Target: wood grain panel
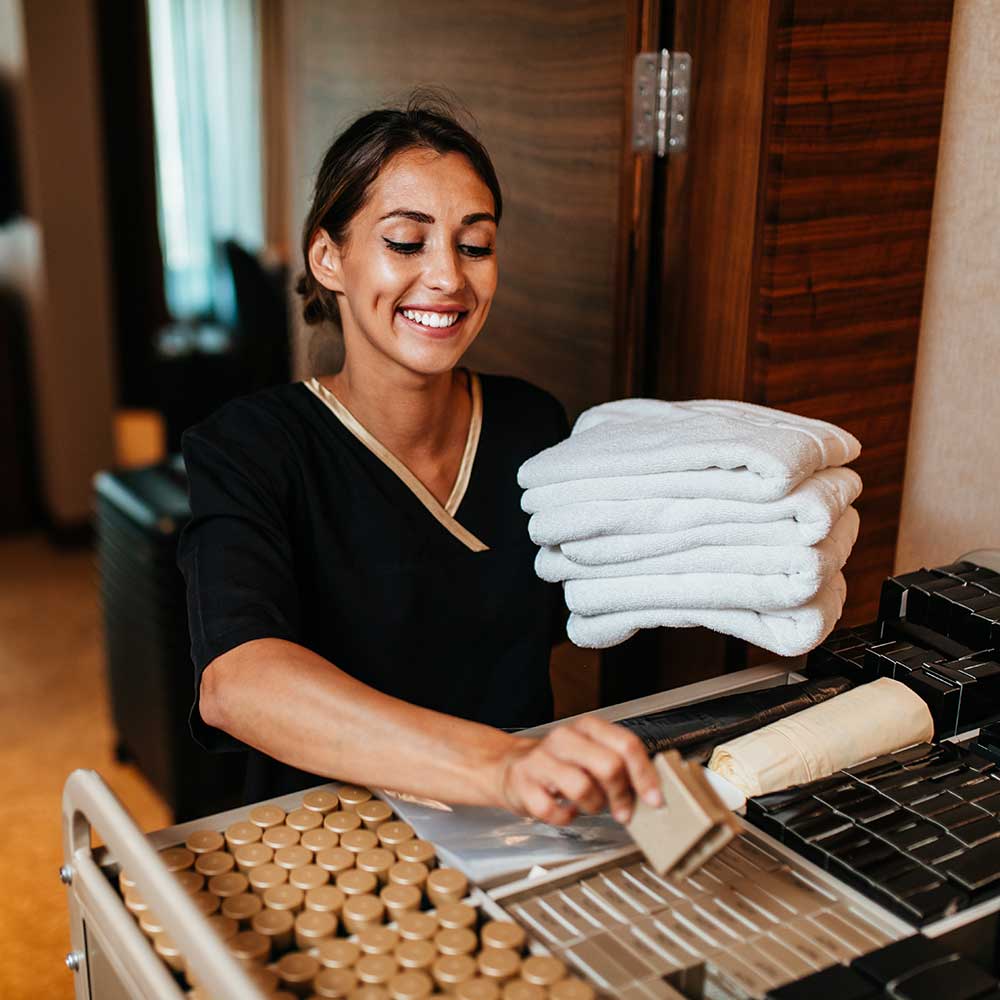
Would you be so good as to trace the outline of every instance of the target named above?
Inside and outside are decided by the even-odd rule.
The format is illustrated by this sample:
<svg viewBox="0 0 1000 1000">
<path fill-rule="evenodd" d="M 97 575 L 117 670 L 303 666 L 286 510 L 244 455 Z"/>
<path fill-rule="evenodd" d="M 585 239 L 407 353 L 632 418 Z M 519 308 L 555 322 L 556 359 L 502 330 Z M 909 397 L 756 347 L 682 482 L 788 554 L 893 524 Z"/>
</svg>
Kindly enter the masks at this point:
<svg viewBox="0 0 1000 1000">
<path fill-rule="evenodd" d="M 572 414 L 615 393 L 615 359 L 630 283 L 621 280 L 625 247 L 620 225 L 628 219 L 633 180 L 623 176 L 623 150 L 628 110 L 628 73 L 640 30 L 640 4 L 626 0 L 587 0 L 566 5 L 524 0 L 487 0 L 472 7 L 460 0 L 436 0 L 416 6 L 403 0 L 385 0 L 377 4 L 336 4 L 321 0 L 305 0 L 287 6 L 293 54 L 293 140 L 296 145 L 295 220 L 303 218 L 309 181 L 330 139 L 359 113 L 405 97 L 416 84 L 450 87 L 478 120 L 481 137 L 494 158 L 506 199 L 499 240 L 500 287 L 488 324 L 469 354 L 469 363 L 480 369 L 524 376 L 556 393 Z"/>
<path fill-rule="evenodd" d="M 873 618 L 881 580 L 892 572 L 902 487 L 951 21 L 952 0 L 787 0 L 781 4 L 775 28 L 775 79 L 770 111 L 759 288 L 759 311 L 749 367 L 748 399 L 836 422 L 859 436 L 865 450 L 855 465 L 866 486 L 858 502 L 862 532 L 847 568 L 848 590 L 845 623 Z"/>
</svg>

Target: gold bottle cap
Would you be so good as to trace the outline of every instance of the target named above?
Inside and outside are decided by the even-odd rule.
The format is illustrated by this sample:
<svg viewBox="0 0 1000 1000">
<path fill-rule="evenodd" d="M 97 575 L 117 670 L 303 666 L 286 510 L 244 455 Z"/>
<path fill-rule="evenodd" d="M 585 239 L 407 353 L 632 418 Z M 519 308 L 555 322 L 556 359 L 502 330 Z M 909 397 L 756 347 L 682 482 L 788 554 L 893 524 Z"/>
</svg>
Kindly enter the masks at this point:
<svg viewBox="0 0 1000 1000">
<path fill-rule="evenodd" d="M 398 918 L 402 913 L 419 909 L 422 902 L 422 894 L 419 886 L 409 885 L 401 885 L 390 883 L 380 890 L 380 896 L 388 909 L 392 919 Z"/>
<path fill-rule="evenodd" d="M 375 832 L 363 828 L 343 833 L 340 838 L 340 847 L 357 854 L 377 848 L 379 844 L 378 838 Z"/>
<path fill-rule="evenodd" d="M 285 825 L 301 833 L 305 831 L 317 828 L 323 824 L 323 815 L 319 813 L 303 808 L 291 812 L 286 816 Z"/>
<path fill-rule="evenodd" d="M 347 897 L 371 894 L 375 892 L 377 887 L 377 877 L 369 872 L 361 871 L 357 869 L 350 869 L 336 874 L 336 885 Z"/>
<path fill-rule="evenodd" d="M 410 825 L 402 821 L 397 820 L 383 823 L 379 826 L 376 832 L 379 840 L 384 847 L 393 848 L 406 841 L 415 838 L 415 832 Z"/>
<path fill-rule="evenodd" d="M 340 788 L 338 793 L 341 809 L 345 811 L 351 812 L 355 811 L 357 806 L 364 802 L 368 801 L 373 797 L 371 792 L 367 789 L 354 786 L 345 785 Z"/>
<path fill-rule="evenodd" d="M 343 906 L 341 916 L 346 927 L 353 933 L 359 933 L 362 929 L 382 921 L 385 910 L 384 905 L 378 897 L 373 895 L 357 895 L 347 897 Z"/>
<path fill-rule="evenodd" d="M 318 852 L 315 859 L 317 865 L 330 873 L 335 874 L 353 868 L 355 861 L 355 854 L 341 847 L 335 847 Z"/>
<path fill-rule="evenodd" d="M 185 846 L 188 850 L 197 855 L 224 850 L 225 838 L 217 831 L 208 829 L 193 831 L 185 840 Z"/>
<path fill-rule="evenodd" d="M 227 945 L 231 953 L 239 960 L 245 962 L 264 961 L 270 953 L 270 942 L 268 938 L 258 932 L 251 930 L 240 932 L 228 941 Z"/>
<path fill-rule="evenodd" d="M 497 1000 L 500 996 L 500 989 L 496 981 L 477 976 L 472 979 L 458 985 L 455 991 L 456 1000 Z"/>
<path fill-rule="evenodd" d="M 220 903 L 220 898 L 207 891 L 200 891 L 190 896 L 191 900 L 202 913 L 207 916 L 213 914 L 219 909 Z"/>
<path fill-rule="evenodd" d="M 270 862 L 259 866 L 250 870 L 248 877 L 251 885 L 256 892 L 263 894 L 268 889 L 283 884 L 287 881 L 288 870 L 274 863 Z"/>
<path fill-rule="evenodd" d="M 344 939 L 321 940 L 317 946 L 318 957 L 323 967 L 331 969 L 346 969 L 354 966 L 361 954 L 358 946 L 354 943 Z"/>
<path fill-rule="evenodd" d="M 385 985 L 377 984 L 361 984 L 351 995 L 350 1000 L 390 1000 L 389 992 Z"/>
<path fill-rule="evenodd" d="M 263 993 L 269 997 L 278 990 L 279 982 L 279 978 L 277 973 L 270 968 L 257 967 L 247 970 L 250 978 L 258 985 Z"/>
<path fill-rule="evenodd" d="M 267 829 L 282 824 L 285 818 L 285 811 L 280 807 L 273 805 L 259 805 L 252 808 L 248 814 L 249 821 L 262 829 Z"/>
<path fill-rule="evenodd" d="M 302 807 L 310 811 L 326 814 L 339 808 L 339 799 L 336 793 L 327 789 L 315 789 L 303 795 Z"/>
<path fill-rule="evenodd" d="M 428 841 L 417 838 L 411 838 L 398 844 L 393 848 L 398 860 L 423 863 L 429 867 L 433 867 L 436 860 L 436 852 L 433 844 Z"/>
<path fill-rule="evenodd" d="M 459 902 L 468 894 L 468 878 L 457 870 L 452 868 L 441 867 L 430 872 L 427 878 L 426 889 L 428 896 L 433 903 L 438 906 L 448 902 Z"/>
<path fill-rule="evenodd" d="M 195 862 L 196 871 L 208 878 L 227 873 L 233 870 L 236 861 L 232 855 L 221 851 L 204 853 L 198 856 Z"/>
<path fill-rule="evenodd" d="M 185 847 L 172 847 L 160 851 L 159 856 L 161 861 L 169 872 L 178 872 L 191 868 L 195 861 L 195 853 Z"/>
<path fill-rule="evenodd" d="M 289 874 L 289 883 L 294 886 L 304 891 L 310 890 L 321 887 L 329 882 L 330 873 L 316 864 L 308 864 L 301 867 L 291 870 Z"/>
<path fill-rule="evenodd" d="M 336 933 L 338 925 L 337 916 L 333 913 L 308 910 L 295 917 L 295 931 L 297 942 L 300 948 L 309 948 L 319 940 L 331 937 Z"/>
<path fill-rule="evenodd" d="M 508 949 L 486 948 L 478 954 L 478 967 L 480 974 L 501 981 L 508 979 L 517 974 L 520 968 L 520 957 L 515 951 Z"/>
<path fill-rule="evenodd" d="M 246 892 L 249 888 L 249 881 L 245 875 L 235 872 L 231 872 L 221 875 L 213 876 L 208 883 L 208 890 L 215 895 L 224 898 L 236 896 Z"/>
<path fill-rule="evenodd" d="M 260 896 L 251 892 L 224 899 L 220 907 L 222 915 L 244 924 L 249 923 L 252 919 L 263 907 L 263 902 Z"/>
<path fill-rule="evenodd" d="M 254 868 L 273 860 L 274 850 L 270 847 L 263 843 L 253 843 L 236 847 L 233 852 L 237 867 L 245 873 Z"/>
<path fill-rule="evenodd" d="M 313 860 L 313 853 L 299 844 L 281 848 L 274 852 L 274 863 L 290 871 L 311 864 Z"/>
<path fill-rule="evenodd" d="M 397 862 L 389 868 L 388 877 L 392 884 L 423 887 L 427 881 L 428 871 L 426 865 L 418 862 Z"/>
<path fill-rule="evenodd" d="M 459 984 L 473 978 L 476 973 L 476 961 L 468 955 L 456 955 L 454 956 L 440 956 L 434 963 L 432 967 L 432 975 L 436 982 L 444 989 L 450 993 L 449 987 L 455 987 Z"/>
<path fill-rule="evenodd" d="M 301 953 L 291 953 L 278 960 L 276 970 L 282 983 L 295 988 L 311 982 L 320 971 L 319 961 L 313 956 Z"/>
<path fill-rule="evenodd" d="M 438 908 L 435 915 L 441 928 L 450 929 L 467 928 L 474 929 L 477 922 L 477 911 L 472 907 L 463 903 L 448 903 Z"/>
<path fill-rule="evenodd" d="M 294 916 L 289 910 L 265 909 L 254 916 L 252 920 L 252 930 L 270 940 L 280 937 L 290 935 L 294 926 Z"/>
<path fill-rule="evenodd" d="M 588 983 L 576 977 L 568 977 L 550 986 L 549 991 L 550 1000 L 595 1000 L 596 992 Z"/>
<path fill-rule="evenodd" d="M 231 849 L 244 845 L 261 841 L 262 832 L 261 828 L 252 822 L 241 821 L 231 824 L 225 831 L 225 839 Z"/>
<path fill-rule="evenodd" d="M 356 812 L 366 828 L 374 830 L 381 824 L 390 820 L 393 814 L 390 806 L 382 800 L 372 798 L 368 801 L 359 804 L 356 808 Z"/>
<path fill-rule="evenodd" d="M 359 979 L 364 983 L 380 985 L 387 983 L 398 970 L 398 964 L 393 956 L 381 954 L 368 954 L 361 956 L 355 966 L 355 971 Z"/>
<path fill-rule="evenodd" d="M 343 892 L 332 885 L 325 885 L 320 887 L 307 890 L 305 894 L 305 909 L 320 912 L 328 912 L 339 915 L 346 897 Z"/>
<path fill-rule="evenodd" d="M 288 884 L 282 884 L 266 889 L 262 896 L 265 907 L 269 909 L 297 912 L 303 908 L 304 894 L 302 890 Z"/>
<path fill-rule="evenodd" d="M 452 955 L 471 954 L 476 951 L 478 944 L 478 938 L 474 931 L 467 928 L 442 929 L 435 935 L 434 942 L 439 952 L 444 955 Z"/>
<path fill-rule="evenodd" d="M 357 984 L 357 976 L 347 968 L 323 968 L 316 976 L 313 984 L 314 996 L 322 998 L 331 998 L 331 1000 L 343 1000 L 353 994 Z"/>
<path fill-rule="evenodd" d="M 148 910 L 148 906 L 136 888 L 130 888 L 123 892 L 124 901 L 126 906 L 133 915 L 138 915 Z"/>
<path fill-rule="evenodd" d="M 185 963 L 180 950 L 173 940 L 164 932 L 153 935 L 153 945 L 156 952 L 174 971 L 184 971 Z"/>
<path fill-rule="evenodd" d="M 399 935 L 396 931 L 384 926 L 369 927 L 359 933 L 358 944 L 364 954 L 392 954 L 400 941 Z"/>
<path fill-rule="evenodd" d="M 361 827 L 361 818 L 355 813 L 341 810 L 329 813 L 325 817 L 323 821 L 323 827 L 341 836 L 345 833 L 357 829 Z"/>
<path fill-rule="evenodd" d="M 534 955 L 527 958 L 523 961 L 521 968 L 521 977 L 527 982 L 542 987 L 547 987 L 565 977 L 567 973 L 567 969 L 564 963 L 558 959 L 551 956 Z"/>
<path fill-rule="evenodd" d="M 222 914 L 215 914 L 208 917 L 207 921 L 212 930 L 224 941 L 227 941 L 234 937 L 239 931 L 239 925 L 237 921 Z"/>
<path fill-rule="evenodd" d="M 431 995 L 433 991 L 433 982 L 429 975 L 421 971 L 406 971 L 397 973 L 390 979 L 388 984 L 389 994 L 392 1000 L 423 1000 Z"/>
<path fill-rule="evenodd" d="M 300 832 L 286 825 L 276 825 L 265 830 L 262 835 L 262 842 L 267 846 L 275 850 L 298 844 L 300 839 Z"/>
<path fill-rule="evenodd" d="M 395 954 L 397 961 L 402 968 L 417 970 L 425 970 L 430 968 L 438 956 L 438 951 L 432 941 L 426 940 L 402 940 L 395 949 Z"/>
<path fill-rule="evenodd" d="M 301 845 L 315 853 L 338 846 L 339 842 L 339 835 L 333 831 L 323 827 L 303 832 L 300 841 Z"/>
<path fill-rule="evenodd" d="M 387 881 L 389 868 L 397 861 L 392 851 L 382 848 L 373 848 L 358 853 L 356 859 L 356 865 L 359 870 L 369 871 L 376 875 L 383 884 Z"/>
<path fill-rule="evenodd" d="M 509 921 L 490 921 L 481 928 L 480 934 L 483 947 L 502 949 L 509 949 L 519 952 L 524 948 L 526 936 L 524 930 L 516 923 Z"/>
<path fill-rule="evenodd" d="M 155 915 L 152 910 L 148 909 L 139 915 L 139 924 L 141 928 L 146 935 L 151 937 L 156 934 L 164 932 L 165 928 L 160 918 Z"/>
<path fill-rule="evenodd" d="M 541 986 L 535 985 L 520 979 L 516 979 L 505 983 L 502 994 L 503 1000 L 545 1000 L 549 995 L 547 990 Z"/>
<path fill-rule="evenodd" d="M 188 894 L 192 894 L 203 889 L 205 881 L 204 876 L 192 870 L 187 870 L 175 873 L 175 877 L 183 890 Z"/>
<path fill-rule="evenodd" d="M 413 911 L 401 914 L 397 919 L 397 928 L 402 938 L 409 941 L 424 940 L 431 941 L 439 929 L 436 919 L 428 914 Z"/>
</svg>

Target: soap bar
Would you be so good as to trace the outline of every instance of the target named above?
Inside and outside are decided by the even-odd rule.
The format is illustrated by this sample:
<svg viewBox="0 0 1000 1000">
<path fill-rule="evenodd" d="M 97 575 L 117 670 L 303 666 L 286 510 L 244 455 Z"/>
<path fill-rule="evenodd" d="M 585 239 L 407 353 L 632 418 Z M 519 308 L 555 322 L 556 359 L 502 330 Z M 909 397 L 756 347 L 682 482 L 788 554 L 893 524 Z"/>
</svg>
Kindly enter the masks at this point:
<svg viewBox="0 0 1000 1000">
<path fill-rule="evenodd" d="M 720 850 L 739 832 L 739 824 L 706 779 L 700 766 L 686 763 L 675 749 L 654 756 L 653 763 L 660 777 L 664 806 L 654 808 L 638 797 L 627 829 L 656 872 L 661 875 L 671 872 L 683 876 L 689 875 Z"/>
</svg>

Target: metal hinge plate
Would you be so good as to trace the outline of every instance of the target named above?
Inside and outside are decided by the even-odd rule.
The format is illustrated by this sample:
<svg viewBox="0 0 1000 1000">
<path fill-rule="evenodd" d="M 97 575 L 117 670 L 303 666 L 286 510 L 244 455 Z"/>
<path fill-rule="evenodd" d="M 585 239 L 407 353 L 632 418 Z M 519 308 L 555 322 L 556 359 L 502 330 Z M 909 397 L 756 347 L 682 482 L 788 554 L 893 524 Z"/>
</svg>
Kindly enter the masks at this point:
<svg viewBox="0 0 1000 1000">
<path fill-rule="evenodd" d="M 688 53 L 663 50 L 656 52 L 642 52 L 635 55 L 633 78 L 633 112 L 632 145 L 634 151 L 641 153 L 653 153 L 659 157 L 685 150 L 687 143 L 690 95 L 691 58 Z"/>
</svg>

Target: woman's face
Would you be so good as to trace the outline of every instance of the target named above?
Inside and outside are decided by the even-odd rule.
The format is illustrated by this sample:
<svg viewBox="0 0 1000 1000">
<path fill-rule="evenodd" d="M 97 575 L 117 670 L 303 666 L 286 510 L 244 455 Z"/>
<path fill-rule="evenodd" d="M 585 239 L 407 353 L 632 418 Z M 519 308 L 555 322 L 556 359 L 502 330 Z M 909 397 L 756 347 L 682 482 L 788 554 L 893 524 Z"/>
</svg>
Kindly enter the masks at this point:
<svg viewBox="0 0 1000 1000">
<path fill-rule="evenodd" d="M 372 184 L 366 204 L 350 223 L 345 244 L 331 253 L 347 352 L 373 350 L 418 374 L 437 374 L 452 369 L 478 334 L 487 317 L 497 285 L 496 226 L 492 194 L 464 156 L 457 153 L 440 154 L 426 149 L 412 149 L 395 155 Z"/>
</svg>

